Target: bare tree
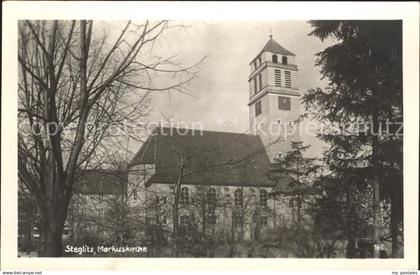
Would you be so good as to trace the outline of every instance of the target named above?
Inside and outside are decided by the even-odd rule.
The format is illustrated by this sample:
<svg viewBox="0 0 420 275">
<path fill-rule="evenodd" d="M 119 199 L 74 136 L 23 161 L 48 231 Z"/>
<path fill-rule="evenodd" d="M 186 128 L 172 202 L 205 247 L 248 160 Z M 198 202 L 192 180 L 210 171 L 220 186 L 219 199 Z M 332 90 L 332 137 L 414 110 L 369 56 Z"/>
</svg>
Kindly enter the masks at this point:
<svg viewBox="0 0 420 275">
<path fill-rule="evenodd" d="M 183 86 L 196 76 L 202 60 L 185 69 L 171 59 L 155 58 L 149 54 L 156 42 L 168 28 L 168 21 L 136 23 L 128 22 L 113 40 L 108 27 L 100 23 L 94 27 L 93 21 L 77 21 L 25 21 L 19 23 L 19 82 L 18 91 L 19 99 L 18 168 L 19 178 L 35 196 L 40 215 L 40 229 L 41 239 L 39 251 L 40 256 L 62 256 L 62 231 L 67 215 L 68 205 L 73 193 L 73 185 L 80 173 L 86 167 L 93 168 L 107 159 L 115 149 L 120 137 L 110 130 L 130 131 L 123 127 L 123 123 L 138 123 L 147 113 L 151 92 L 174 90 L 185 92 Z M 156 85 L 152 79 L 164 74 L 171 76 L 172 82 L 168 82 L 163 86 Z"/>
</svg>

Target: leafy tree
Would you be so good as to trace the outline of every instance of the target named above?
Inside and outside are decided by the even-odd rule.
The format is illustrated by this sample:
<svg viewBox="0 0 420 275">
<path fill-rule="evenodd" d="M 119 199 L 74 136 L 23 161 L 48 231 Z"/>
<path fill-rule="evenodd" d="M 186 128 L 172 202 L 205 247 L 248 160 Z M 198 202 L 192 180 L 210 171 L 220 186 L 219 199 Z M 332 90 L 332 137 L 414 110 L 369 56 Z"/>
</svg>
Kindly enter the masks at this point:
<svg viewBox="0 0 420 275">
<path fill-rule="evenodd" d="M 40 216 L 41 245 L 39 251 L 41 256 L 55 257 L 62 255 L 62 233 L 73 191 L 73 185 L 82 170 L 88 167 L 92 169 L 103 163 L 117 148 L 121 148 L 121 141 L 116 133 L 116 129 L 126 129 L 124 123 L 137 123 L 147 114 L 150 100 L 150 93 L 154 91 L 166 91 L 172 89 L 183 91 L 182 87 L 192 79 L 198 71 L 196 65 L 184 69 L 171 59 L 156 58 L 147 53 L 153 52 L 154 43 L 168 28 L 168 21 L 135 23 L 129 21 L 116 36 L 110 35 L 103 23 L 81 20 L 80 22 L 72 21 L 23 21 L 19 23 L 18 59 L 19 63 L 19 73 L 18 94 L 19 98 L 18 169 L 19 178 L 29 191 L 35 196 Z M 161 77 L 160 85 L 156 85 L 153 80 L 157 77 Z M 130 135 L 136 137 L 132 130 Z"/>
<path fill-rule="evenodd" d="M 324 90 L 319 88 L 310 90 L 302 97 L 307 111 L 310 111 L 315 118 L 324 123 L 319 138 L 328 144 L 329 148 L 324 153 L 324 158 L 329 169 L 337 179 L 337 184 L 348 185 L 351 190 L 354 185 L 369 187 L 372 192 L 372 215 L 373 225 L 371 235 L 377 245 L 380 240 L 381 200 L 390 200 L 392 216 L 391 231 L 394 257 L 398 256 L 397 231 L 402 220 L 402 135 L 399 128 L 402 123 L 402 21 L 310 21 L 314 30 L 309 34 L 324 40 L 329 37 L 337 39 L 337 43 L 318 53 L 317 65 L 321 67 L 323 78 L 328 80 L 328 85 Z"/>
<path fill-rule="evenodd" d="M 313 193 L 313 189 L 311 189 L 315 177 L 319 172 L 321 167 L 316 162 L 316 158 L 310 158 L 304 157 L 303 153 L 311 146 L 302 144 L 304 143 L 300 141 L 291 141 L 291 147 L 287 154 L 283 159 L 279 159 L 273 166 L 270 172 L 272 178 L 276 183 L 280 183 L 280 181 L 286 179 L 288 183 L 288 190 L 293 196 L 294 202 L 296 209 L 296 228 L 300 231 L 302 224 L 302 208 L 309 193 Z"/>
<path fill-rule="evenodd" d="M 318 163 L 316 158 L 311 158 L 303 156 L 305 152 L 311 146 L 305 145 L 300 141 L 292 141 L 291 146 L 285 157 L 277 160 L 270 170 L 270 175 L 273 181 L 279 185 L 274 187 L 274 193 L 284 194 L 290 196 L 290 205 L 291 209 L 294 214 L 292 228 L 282 228 L 282 235 L 287 236 L 282 246 L 287 248 L 289 252 L 298 257 L 315 257 L 316 253 L 314 245 L 315 241 L 311 233 L 313 230 L 313 217 L 311 211 L 310 212 L 314 197 L 317 192 L 314 188 L 314 182 L 323 168 Z M 284 185 L 286 181 L 286 187 L 280 187 Z"/>
</svg>

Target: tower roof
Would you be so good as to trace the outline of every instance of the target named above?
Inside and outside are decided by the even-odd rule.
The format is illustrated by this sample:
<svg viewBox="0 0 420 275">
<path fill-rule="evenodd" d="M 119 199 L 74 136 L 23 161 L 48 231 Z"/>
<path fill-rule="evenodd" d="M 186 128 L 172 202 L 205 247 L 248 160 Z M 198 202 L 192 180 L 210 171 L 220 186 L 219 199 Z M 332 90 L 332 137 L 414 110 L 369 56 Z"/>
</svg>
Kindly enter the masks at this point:
<svg viewBox="0 0 420 275">
<path fill-rule="evenodd" d="M 261 53 L 265 51 L 269 52 L 276 53 L 284 55 L 290 55 L 295 56 L 295 54 L 286 49 L 279 44 L 273 39 L 271 35 L 269 40 L 264 47 L 261 52 Z"/>
<path fill-rule="evenodd" d="M 259 53 L 252 61 L 251 63 L 259 56 L 264 52 L 269 52 L 284 55 L 294 56 L 296 55 L 283 47 L 277 42 L 272 38 L 272 35 L 270 35 L 270 38 L 263 48 Z"/>
</svg>

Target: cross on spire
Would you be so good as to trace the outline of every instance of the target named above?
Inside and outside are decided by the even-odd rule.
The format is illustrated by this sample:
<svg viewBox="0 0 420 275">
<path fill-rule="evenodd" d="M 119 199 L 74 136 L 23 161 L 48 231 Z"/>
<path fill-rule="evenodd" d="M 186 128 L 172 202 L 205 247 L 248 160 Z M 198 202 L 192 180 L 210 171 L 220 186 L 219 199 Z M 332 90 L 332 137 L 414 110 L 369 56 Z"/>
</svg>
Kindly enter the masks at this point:
<svg viewBox="0 0 420 275">
<path fill-rule="evenodd" d="M 269 37 L 272 38 L 273 34 L 272 36 L 272 29 L 270 27 L 270 33 Z"/>
</svg>

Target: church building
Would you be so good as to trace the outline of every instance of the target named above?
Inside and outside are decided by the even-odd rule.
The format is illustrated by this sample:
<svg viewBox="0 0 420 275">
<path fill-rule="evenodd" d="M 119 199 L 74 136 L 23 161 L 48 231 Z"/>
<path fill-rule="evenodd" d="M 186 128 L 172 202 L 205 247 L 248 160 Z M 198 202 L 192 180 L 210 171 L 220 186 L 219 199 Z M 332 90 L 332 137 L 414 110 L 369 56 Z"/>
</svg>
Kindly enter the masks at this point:
<svg viewBox="0 0 420 275">
<path fill-rule="evenodd" d="M 286 226 L 294 219 L 294 211 L 290 199 L 291 192 L 286 179 L 279 184 L 274 184 L 270 177 L 270 166 L 290 150 L 290 142 L 300 140 L 296 125 L 300 112 L 300 95 L 297 85 L 297 76 L 298 68 L 295 62 L 295 54 L 282 47 L 270 36 L 269 41 L 250 63 L 249 88 L 249 109 L 250 133 L 246 134 L 189 129 L 181 129 L 165 127 L 157 127 L 142 146 L 129 164 L 129 179 L 131 183 L 139 182 L 143 184 L 131 184 L 132 188 L 128 192 L 134 192 L 137 202 L 145 205 L 144 223 L 153 224 L 171 233 L 173 225 L 175 195 L 179 196 L 178 222 L 180 229 L 186 232 L 207 232 L 214 235 L 228 233 L 235 238 L 255 239 L 264 229 Z M 274 190 L 283 196 L 272 196 Z"/>
</svg>

